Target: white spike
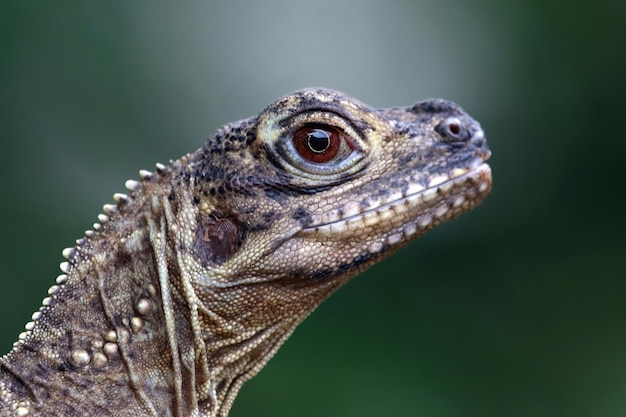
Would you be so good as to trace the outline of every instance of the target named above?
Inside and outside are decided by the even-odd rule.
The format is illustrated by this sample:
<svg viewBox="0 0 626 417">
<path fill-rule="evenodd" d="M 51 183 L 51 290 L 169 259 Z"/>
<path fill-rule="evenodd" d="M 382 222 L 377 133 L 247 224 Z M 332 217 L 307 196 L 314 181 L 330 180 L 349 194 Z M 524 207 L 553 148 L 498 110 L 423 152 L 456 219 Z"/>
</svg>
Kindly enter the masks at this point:
<svg viewBox="0 0 626 417">
<path fill-rule="evenodd" d="M 77 238 L 76 243 L 78 246 L 82 246 L 85 242 L 85 240 L 81 238 L 82 239 L 78 239 Z"/>
<path fill-rule="evenodd" d="M 33 321 L 31 321 L 25 324 L 25 328 L 27 331 L 31 331 L 34 328 L 35 324 Z"/>
<path fill-rule="evenodd" d="M 158 172 L 163 172 L 161 171 L 165 170 L 166 166 L 164 164 L 160 163 L 156 163 L 156 167 Z"/>
<path fill-rule="evenodd" d="M 101 228 L 101 224 L 99 223 L 94 223 L 93 226 L 92 226 L 95 231 L 99 231 Z"/>
<path fill-rule="evenodd" d="M 134 180 L 128 180 L 125 182 L 125 186 L 130 192 L 135 191 L 140 187 L 140 183 Z"/>
<path fill-rule="evenodd" d="M 59 266 L 60 268 L 63 273 L 67 273 L 69 269 L 69 263 L 67 262 L 61 262 Z"/>
<path fill-rule="evenodd" d="M 122 193 L 115 193 L 113 196 L 114 199 L 118 204 L 125 203 L 129 200 L 127 199 L 129 199 L 127 195 Z"/>
<path fill-rule="evenodd" d="M 99 214 L 98 217 L 98 221 L 99 219 L 100 223 L 105 223 L 109 221 L 109 217 L 104 214 Z"/>
<path fill-rule="evenodd" d="M 63 249 L 62 254 L 63 257 L 69 260 L 76 252 L 75 248 L 71 247 L 70 247 Z"/>
<path fill-rule="evenodd" d="M 117 206 L 110 204 L 106 204 L 104 205 L 103 206 L 103 210 L 105 214 L 109 215 L 113 215 L 117 213 Z"/>
<path fill-rule="evenodd" d="M 49 297 L 45 297 L 42 301 L 43 306 L 49 306 L 51 303 L 51 298 Z"/>
<path fill-rule="evenodd" d="M 48 294 L 51 295 L 55 294 L 59 289 L 60 287 L 56 285 L 52 285 L 48 290 Z"/>
<path fill-rule="evenodd" d="M 60 274 L 56 279 L 56 283 L 61 284 L 65 283 L 67 281 L 68 277 L 66 274 Z"/>
<path fill-rule="evenodd" d="M 85 233 L 86 237 L 90 237 L 93 236 L 94 232 L 93 230 L 86 230 Z"/>
<path fill-rule="evenodd" d="M 142 180 L 149 180 L 152 178 L 153 174 L 153 173 L 147 170 L 141 170 L 140 169 L 139 174 Z"/>
<path fill-rule="evenodd" d="M 41 317 L 42 313 L 39 311 L 37 311 L 33 313 L 31 318 L 32 318 L 33 321 L 35 321 L 39 319 Z"/>
<path fill-rule="evenodd" d="M 18 339 L 21 341 L 25 340 L 27 336 L 27 332 L 22 332 L 18 335 Z"/>
</svg>

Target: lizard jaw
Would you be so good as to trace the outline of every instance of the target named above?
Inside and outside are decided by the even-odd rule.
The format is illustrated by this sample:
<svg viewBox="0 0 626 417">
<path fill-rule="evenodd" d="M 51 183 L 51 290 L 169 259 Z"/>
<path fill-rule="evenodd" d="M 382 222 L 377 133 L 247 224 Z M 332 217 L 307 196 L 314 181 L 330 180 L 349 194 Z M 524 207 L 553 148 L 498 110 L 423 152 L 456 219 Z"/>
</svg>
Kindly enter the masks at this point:
<svg viewBox="0 0 626 417">
<path fill-rule="evenodd" d="M 312 216 L 312 224 L 296 233 L 301 236 L 322 241 L 331 240 L 339 235 L 344 239 L 351 238 L 364 242 L 371 236 L 385 236 L 382 241 L 378 240 L 370 245 L 370 252 L 378 252 L 385 246 L 394 246 L 399 243 L 410 241 L 439 224 L 467 211 L 480 203 L 491 190 L 492 182 L 491 169 L 488 164 L 482 163 L 475 168 L 453 170 L 450 175 L 444 175 L 432 178 L 427 189 L 417 184 L 410 186 L 402 193 L 392 193 L 388 199 L 379 201 L 365 210 L 360 203 L 350 201 L 340 208 L 331 210 L 321 214 Z"/>
</svg>

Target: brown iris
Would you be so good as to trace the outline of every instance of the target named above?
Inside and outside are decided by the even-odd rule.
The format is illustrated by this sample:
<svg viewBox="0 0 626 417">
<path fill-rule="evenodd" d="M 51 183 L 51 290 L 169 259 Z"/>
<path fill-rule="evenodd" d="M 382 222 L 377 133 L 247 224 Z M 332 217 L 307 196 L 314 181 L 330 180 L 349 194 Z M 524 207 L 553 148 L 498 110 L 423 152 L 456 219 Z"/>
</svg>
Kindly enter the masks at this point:
<svg viewBox="0 0 626 417">
<path fill-rule="evenodd" d="M 292 139 L 294 147 L 300 156 L 306 160 L 313 163 L 325 163 L 331 161 L 337 156 L 342 140 L 341 135 L 337 129 L 327 126 L 318 126 L 312 125 L 303 127 L 297 130 Z"/>
</svg>

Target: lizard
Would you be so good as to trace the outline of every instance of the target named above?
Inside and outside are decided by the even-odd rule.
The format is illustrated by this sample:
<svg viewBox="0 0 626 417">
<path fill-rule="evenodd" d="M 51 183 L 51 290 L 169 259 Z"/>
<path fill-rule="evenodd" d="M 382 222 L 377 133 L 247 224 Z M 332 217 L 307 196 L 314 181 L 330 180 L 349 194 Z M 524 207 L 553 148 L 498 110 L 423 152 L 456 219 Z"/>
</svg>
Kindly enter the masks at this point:
<svg viewBox="0 0 626 417">
<path fill-rule="evenodd" d="M 114 194 L 115 204 L 107 204 L 91 230 L 64 252 L 61 273 L 10 352 L 0 358 L 0 415 L 8 417 L 63 416 L 191 416 L 226 417 L 242 384 L 257 374 L 295 329 L 324 299 L 356 275 L 438 225 L 478 205 L 491 190 L 490 153 L 482 127 L 457 104 L 443 99 L 422 100 L 413 106 L 375 109 L 341 92 L 320 88 L 296 91 L 275 101 L 255 116 L 220 127 L 199 150 L 150 171 L 140 170 L 140 181 L 126 181 L 127 194 Z"/>
</svg>

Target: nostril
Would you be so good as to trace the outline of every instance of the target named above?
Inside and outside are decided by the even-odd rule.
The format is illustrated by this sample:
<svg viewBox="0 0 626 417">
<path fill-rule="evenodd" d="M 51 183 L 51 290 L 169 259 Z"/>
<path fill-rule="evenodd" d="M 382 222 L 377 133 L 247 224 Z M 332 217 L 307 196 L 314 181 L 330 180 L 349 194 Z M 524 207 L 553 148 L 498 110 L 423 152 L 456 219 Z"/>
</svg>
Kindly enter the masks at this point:
<svg viewBox="0 0 626 417">
<path fill-rule="evenodd" d="M 465 141 L 469 139 L 470 135 L 468 130 L 465 125 L 458 118 L 454 117 L 450 117 L 440 122 L 434 129 L 445 139 L 453 141 Z"/>
<path fill-rule="evenodd" d="M 457 135 L 460 133 L 461 129 L 461 128 L 458 123 L 453 122 L 448 124 L 448 129 L 453 135 Z"/>
</svg>

